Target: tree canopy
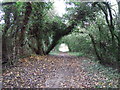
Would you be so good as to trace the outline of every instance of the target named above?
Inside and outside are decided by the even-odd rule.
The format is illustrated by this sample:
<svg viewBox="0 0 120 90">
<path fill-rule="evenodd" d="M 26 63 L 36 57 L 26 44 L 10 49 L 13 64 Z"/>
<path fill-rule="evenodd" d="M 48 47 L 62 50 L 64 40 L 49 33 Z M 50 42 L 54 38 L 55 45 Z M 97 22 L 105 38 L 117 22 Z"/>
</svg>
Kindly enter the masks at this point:
<svg viewBox="0 0 120 90">
<path fill-rule="evenodd" d="M 119 27 L 116 21 L 118 19 L 118 15 L 117 13 L 115 18 L 113 15 L 111 5 L 109 2 L 66 2 L 66 3 L 69 7 L 66 8 L 66 13 L 61 17 L 53 13 L 50 12 L 54 9 L 53 6 L 54 3 L 50 2 L 14 2 L 12 3 L 3 3 L 3 8 L 2 12 L 4 13 L 3 18 L 4 22 L 1 26 L 2 30 L 2 48 L 3 54 L 2 52 L 3 63 L 5 63 L 9 62 L 13 64 L 15 60 L 26 55 L 32 54 L 34 53 L 38 55 L 46 55 L 50 53 L 55 47 L 57 45 L 61 42 L 63 41 L 67 43 L 70 48 L 71 51 L 79 52 L 82 51 L 85 53 L 90 53 L 94 52 L 98 60 L 102 63 L 110 62 L 110 63 L 114 62 L 118 60 L 120 61 L 119 56 L 119 52 L 120 44 L 119 46 L 120 38 L 119 31 L 117 30 Z"/>
</svg>

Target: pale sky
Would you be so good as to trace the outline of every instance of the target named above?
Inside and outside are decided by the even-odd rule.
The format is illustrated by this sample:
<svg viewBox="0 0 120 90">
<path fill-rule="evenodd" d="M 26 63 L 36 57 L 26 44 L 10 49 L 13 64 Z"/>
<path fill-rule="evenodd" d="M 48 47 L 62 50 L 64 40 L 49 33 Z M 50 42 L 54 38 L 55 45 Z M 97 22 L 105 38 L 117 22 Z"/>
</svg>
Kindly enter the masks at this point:
<svg viewBox="0 0 120 90">
<path fill-rule="evenodd" d="M 54 3 L 55 11 L 59 14 L 57 15 L 61 16 L 66 12 L 65 9 L 66 8 L 65 3 L 63 0 L 56 0 Z"/>
</svg>

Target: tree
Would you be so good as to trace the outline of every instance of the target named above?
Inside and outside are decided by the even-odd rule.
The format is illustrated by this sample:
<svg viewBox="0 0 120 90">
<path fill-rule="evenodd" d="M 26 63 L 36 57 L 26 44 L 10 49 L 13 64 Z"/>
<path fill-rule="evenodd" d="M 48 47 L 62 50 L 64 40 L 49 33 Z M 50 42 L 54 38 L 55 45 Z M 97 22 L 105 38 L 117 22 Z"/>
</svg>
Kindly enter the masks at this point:
<svg viewBox="0 0 120 90">
<path fill-rule="evenodd" d="M 21 45 L 23 44 L 22 40 L 24 39 L 22 39 L 19 41 L 18 38 L 18 37 L 21 38 L 22 37 L 23 38 L 25 29 L 29 19 L 29 14 L 30 16 L 31 11 L 28 10 L 32 8 L 30 8 L 30 3 L 26 3 L 29 5 L 26 5 L 26 8 L 23 7 L 23 3 L 19 2 L 15 3 L 12 3 L 12 5 L 10 4 L 11 5 L 6 4 L 9 6 L 3 6 L 3 11 L 5 14 L 4 18 L 5 24 L 5 26 L 3 30 L 3 36 L 2 34 L 3 41 L 2 39 L 3 44 L 2 42 L 3 50 L 2 49 L 3 53 L 3 63 L 9 62 L 12 63 L 10 60 L 16 59 L 12 57 L 17 56 L 15 53 L 18 53 L 19 51 L 20 46 L 18 45 L 22 44 Z M 25 9 L 26 9 L 25 15 L 23 18 L 23 14 Z M 19 48 L 16 49 L 17 46 L 19 46 Z M 19 32 L 21 29 L 21 34 Z M 22 22 L 22 26 L 21 24 Z M 24 31 L 22 31 L 23 29 Z M 19 42 L 18 44 L 18 40 Z M 6 58 L 8 59 L 5 59 Z M 21 35 L 21 37 L 20 36 Z"/>
<path fill-rule="evenodd" d="M 66 14 L 67 19 L 68 17 L 69 22 L 70 25 L 65 28 L 64 28 L 60 30 L 62 32 L 56 32 L 56 34 L 54 36 L 53 42 L 52 43 L 49 47 L 46 53 L 47 54 L 57 45 L 59 40 L 66 35 L 70 34 L 77 25 L 79 23 L 85 21 L 87 21 L 87 17 L 89 17 L 94 18 L 94 14 L 95 16 L 94 12 L 93 8 L 92 8 L 90 4 L 92 3 L 80 3 L 72 2 L 67 4 L 71 4 L 71 3 L 75 5 L 74 9 L 73 6 L 71 10 L 70 8 L 67 9 L 71 11 L 69 12 L 68 16 Z M 92 13 L 89 12 L 93 11 Z"/>
<path fill-rule="evenodd" d="M 8 30 L 9 29 L 11 24 L 10 21 L 10 12 L 11 14 L 10 6 L 5 8 L 4 9 L 5 14 L 4 21 L 5 19 L 5 24 L 2 36 L 2 52 L 3 50 L 2 55 L 2 59 L 3 63 L 8 62 L 9 57 L 8 59 L 7 45 L 7 42 L 6 44 L 7 41 L 6 42 L 7 37 L 6 35 Z"/>
<path fill-rule="evenodd" d="M 45 27 L 49 27 L 46 25 L 50 24 L 51 20 L 50 22 L 49 16 L 47 16 L 47 14 L 49 10 L 50 8 L 51 10 L 51 7 L 52 3 L 40 2 L 42 3 L 33 3 L 32 6 L 33 9 L 32 14 L 30 18 L 31 22 L 29 23 L 28 38 L 29 41 L 28 42 L 29 46 L 33 51 L 34 52 L 39 55 L 44 55 L 45 53 L 43 42 L 44 42 L 48 41 L 47 44 L 49 41 L 48 37 L 49 38 L 51 36 L 48 36 L 52 34 L 50 34 L 51 32 L 51 30 Z M 34 45 L 32 45 L 33 40 L 35 40 L 34 43 Z M 45 33 L 46 35 L 46 36 L 44 35 Z"/>
<path fill-rule="evenodd" d="M 7 59 L 6 60 L 10 59 L 9 54 L 13 57 L 11 60 L 15 60 L 15 57 L 20 57 L 26 55 L 24 54 L 33 53 L 40 55 L 45 55 L 49 54 L 52 49 L 60 42 L 61 38 L 72 33 L 74 31 L 78 33 L 84 34 L 85 32 L 89 37 L 89 42 L 91 38 L 91 43 L 93 44 L 92 48 L 100 62 L 106 62 L 105 59 L 110 59 L 114 62 L 116 51 L 116 49 L 114 54 L 112 47 L 113 48 L 117 49 L 115 48 L 119 47 L 119 37 L 117 31 L 116 33 L 116 28 L 113 22 L 114 20 L 113 15 L 112 17 L 111 7 L 109 3 L 104 2 L 98 3 L 99 2 L 91 3 L 72 2 L 66 3 L 72 7 L 66 9 L 67 13 L 62 17 L 56 16 L 54 15 L 51 19 L 50 10 L 54 8 L 52 7 L 53 3 L 49 2 L 29 2 L 25 3 L 21 2 L 15 2 L 17 3 L 3 4 L 3 12 L 5 12 L 4 20 L 5 20 L 4 28 L 3 32 L 3 45 L 4 43 L 3 50 L 4 50 L 3 57 Z M 84 28 L 87 30 L 84 32 L 79 32 L 78 26 L 79 27 Z M 88 43 L 85 42 L 84 44 L 86 43 L 86 46 L 88 46 Z M 9 52 L 12 51 L 12 53 Z M 95 7 L 92 6 L 97 6 Z M 110 15 L 110 20 L 109 18 Z"/>
<path fill-rule="evenodd" d="M 112 43 L 112 50 L 114 55 L 116 55 L 116 43 L 115 38 L 116 34 L 115 33 L 115 29 L 113 21 L 112 9 L 111 8 L 109 2 L 104 2 L 100 3 L 96 2 L 93 4 L 93 6 L 96 5 L 101 9 L 105 16 L 106 22 L 108 26 L 109 30 L 111 34 L 111 37 L 112 41 L 111 39 Z"/>
<path fill-rule="evenodd" d="M 119 38 L 118 47 L 118 65 L 119 73 L 120 71 L 119 67 L 120 68 L 119 62 L 120 64 L 120 1 L 118 0 L 117 0 L 118 6 L 118 22 L 117 20 L 118 28 L 118 40 Z M 120 86 L 119 85 L 119 87 L 120 87 Z"/>
</svg>

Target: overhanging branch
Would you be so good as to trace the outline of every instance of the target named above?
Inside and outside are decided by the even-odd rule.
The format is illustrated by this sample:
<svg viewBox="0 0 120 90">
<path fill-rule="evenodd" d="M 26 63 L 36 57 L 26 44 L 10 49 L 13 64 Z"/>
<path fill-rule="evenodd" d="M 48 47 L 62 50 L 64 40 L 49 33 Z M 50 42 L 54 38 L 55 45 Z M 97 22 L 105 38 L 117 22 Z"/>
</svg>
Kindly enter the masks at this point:
<svg viewBox="0 0 120 90">
<path fill-rule="evenodd" d="M 0 3 L 0 5 L 3 5 L 1 6 L 6 5 L 12 5 L 16 3 L 17 2 L 6 2 L 4 3 Z"/>
</svg>

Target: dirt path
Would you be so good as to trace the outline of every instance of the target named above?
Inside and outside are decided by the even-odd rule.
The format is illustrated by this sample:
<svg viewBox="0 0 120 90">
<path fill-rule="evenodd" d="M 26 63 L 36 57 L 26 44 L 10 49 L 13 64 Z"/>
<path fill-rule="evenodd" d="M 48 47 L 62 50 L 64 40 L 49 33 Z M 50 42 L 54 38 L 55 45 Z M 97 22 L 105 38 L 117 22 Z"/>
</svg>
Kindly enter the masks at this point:
<svg viewBox="0 0 120 90">
<path fill-rule="evenodd" d="M 58 56 L 33 56 L 20 61 L 23 63 L 18 63 L 17 67 L 12 68 L 8 70 L 3 73 L 3 88 L 14 88 L 12 87 L 19 88 L 87 88 L 94 87 L 98 84 L 100 80 L 106 82 L 107 85 L 108 84 L 111 82 L 107 83 L 107 81 L 105 81 L 107 77 L 106 76 L 101 74 L 96 71 L 92 73 L 83 68 L 85 68 L 85 67 L 93 64 L 92 62 L 84 64 L 83 61 L 86 60 L 90 61 L 89 60 L 88 58 L 80 57 L 79 58 L 77 57 L 71 56 L 67 54 L 63 53 L 62 53 Z M 113 82 L 112 83 L 113 84 L 117 84 L 117 82 Z"/>
</svg>

